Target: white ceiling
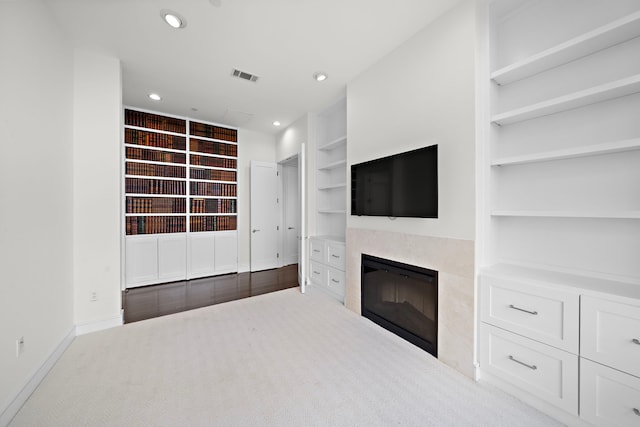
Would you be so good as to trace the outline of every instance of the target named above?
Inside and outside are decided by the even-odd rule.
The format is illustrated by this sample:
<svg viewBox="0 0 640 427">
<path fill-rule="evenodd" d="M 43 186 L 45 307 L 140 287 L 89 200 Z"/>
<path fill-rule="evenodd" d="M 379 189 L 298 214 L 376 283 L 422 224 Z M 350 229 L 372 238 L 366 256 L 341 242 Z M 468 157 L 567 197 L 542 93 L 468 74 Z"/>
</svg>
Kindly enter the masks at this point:
<svg viewBox="0 0 640 427">
<path fill-rule="evenodd" d="M 306 113 L 320 111 L 344 95 L 347 83 L 458 2 L 458 0 L 137 0 L 46 0 L 58 21 L 75 46 L 121 58 L 123 75 L 123 101 L 125 105 L 155 110 L 274 134 Z M 160 17 L 161 9 L 171 9 L 187 19 L 187 27 L 180 30 L 171 29 Z M 257 75 L 261 78 L 255 83 L 230 77 L 233 67 Z M 330 77 L 320 84 L 311 78 L 315 71 L 326 71 Z M 159 102 L 150 101 L 149 92 L 157 92 L 164 98 Z M 279 129 L 271 125 L 275 119 L 283 123 Z"/>
</svg>

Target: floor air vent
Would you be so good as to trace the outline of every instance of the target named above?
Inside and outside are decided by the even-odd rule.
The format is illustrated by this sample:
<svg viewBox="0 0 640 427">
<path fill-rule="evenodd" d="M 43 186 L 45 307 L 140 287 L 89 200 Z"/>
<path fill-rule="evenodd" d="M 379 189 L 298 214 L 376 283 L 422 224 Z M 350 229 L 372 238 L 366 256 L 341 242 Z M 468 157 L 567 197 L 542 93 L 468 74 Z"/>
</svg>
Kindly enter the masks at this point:
<svg viewBox="0 0 640 427">
<path fill-rule="evenodd" d="M 237 69 L 233 69 L 232 74 L 233 77 L 235 77 L 249 81 L 253 82 L 257 81 L 259 77 L 253 74 L 242 71 Z"/>
</svg>

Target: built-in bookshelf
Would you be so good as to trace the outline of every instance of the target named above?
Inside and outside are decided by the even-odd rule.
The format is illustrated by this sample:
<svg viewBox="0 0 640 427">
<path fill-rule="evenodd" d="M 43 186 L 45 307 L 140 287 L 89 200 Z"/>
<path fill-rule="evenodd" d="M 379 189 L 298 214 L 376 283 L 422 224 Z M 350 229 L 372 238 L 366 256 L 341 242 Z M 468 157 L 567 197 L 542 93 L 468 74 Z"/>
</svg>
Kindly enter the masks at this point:
<svg viewBox="0 0 640 427">
<path fill-rule="evenodd" d="M 237 271 L 237 130 L 214 124 L 157 113 L 126 108 L 124 112 L 123 149 L 124 172 L 123 187 L 125 262 L 125 284 L 127 288 L 229 273 Z"/>
<path fill-rule="evenodd" d="M 172 117 L 155 113 L 126 109 L 124 134 L 125 156 L 125 235 L 235 230 L 237 226 L 237 130 L 210 124 Z"/>
<path fill-rule="evenodd" d="M 486 140 L 478 145 L 481 160 L 481 192 L 478 276 L 481 320 L 478 333 L 480 378 L 496 384 L 569 425 L 630 425 L 638 418 L 623 396 L 640 393 L 640 383 L 634 370 L 610 360 L 601 361 L 587 346 L 597 335 L 599 351 L 637 359 L 632 340 L 619 339 L 620 347 L 612 351 L 612 329 L 628 331 L 640 304 L 640 266 L 639 262 L 640 202 L 637 184 L 640 180 L 640 125 L 636 112 L 640 110 L 640 63 L 636 59 L 640 44 L 640 4 L 624 0 L 559 2 L 555 0 L 498 0 L 488 3 L 488 48 L 486 76 Z M 610 329 L 605 328 L 615 311 L 588 308 L 587 300 L 596 300 L 604 308 L 611 300 L 620 303 L 615 310 L 631 305 L 636 312 Z M 585 368 L 597 361 L 605 374 Z M 525 353 L 527 365 L 519 363 Z"/>
</svg>

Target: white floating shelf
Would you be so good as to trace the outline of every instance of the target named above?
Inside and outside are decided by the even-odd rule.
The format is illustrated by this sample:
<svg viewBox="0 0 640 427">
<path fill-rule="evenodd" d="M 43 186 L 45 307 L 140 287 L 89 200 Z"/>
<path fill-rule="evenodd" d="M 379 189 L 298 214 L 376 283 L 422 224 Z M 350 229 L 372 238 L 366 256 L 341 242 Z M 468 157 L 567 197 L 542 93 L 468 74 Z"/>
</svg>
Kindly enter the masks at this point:
<svg viewBox="0 0 640 427">
<path fill-rule="evenodd" d="M 135 175 L 125 174 L 125 178 L 149 179 L 150 179 L 166 181 L 178 181 L 185 182 L 187 178 L 166 177 L 162 176 L 146 175 Z M 208 182 L 212 182 L 210 181 L 205 181 Z"/>
<path fill-rule="evenodd" d="M 640 35 L 640 11 L 639 11 L 583 34 L 565 42 L 495 71 L 491 75 L 491 79 L 500 85 L 504 85 L 536 74 L 615 45 L 631 39 Z"/>
<path fill-rule="evenodd" d="M 492 122 L 499 125 L 506 125 L 515 123 L 580 107 L 600 102 L 635 93 L 640 91 L 640 73 L 630 77 L 622 79 L 548 100 L 495 115 L 492 118 Z"/>
<path fill-rule="evenodd" d="M 556 160 L 575 158 L 615 153 L 640 149 L 640 138 L 616 141 L 560 150 L 556 150 L 533 154 L 500 158 L 492 161 L 491 166 L 513 165 Z"/>
<path fill-rule="evenodd" d="M 491 216 L 498 217 L 536 217 L 559 218 L 577 218 L 600 219 L 640 219 L 640 211 L 571 211 L 559 211 L 525 210 L 495 210 L 491 212 Z"/>
<path fill-rule="evenodd" d="M 318 168 L 318 170 L 329 170 L 346 166 L 346 160 L 342 160 L 332 163 L 328 164 L 324 166 Z"/>
<path fill-rule="evenodd" d="M 190 196 L 183 194 L 160 194 L 134 193 L 125 193 L 125 196 L 130 197 L 135 197 L 156 198 L 186 198 Z M 197 197 L 201 197 L 203 196 L 199 196 Z"/>
<path fill-rule="evenodd" d="M 325 186 L 320 186 L 319 185 L 318 190 L 331 190 L 335 189 L 346 188 L 346 183 L 339 183 L 341 184 L 337 184 Z"/>
<path fill-rule="evenodd" d="M 320 150 L 327 151 L 339 147 L 337 146 L 346 145 L 347 139 L 346 135 L 338 138 L 318 148 Z"/>
<path fill-rule="evenodd" d="M 165 216 L 172 217 L 185 217 L 189 214 L 185 213 L 125 213 L 125 216 L 128 217 L 146 216 L 153 217 L 161 217 Z"/>
<path fill-rule="evenodd" d="M 125 147 L 134 148 L 139 148 L 149 150 L 153 150 L 165 152 L 184 154 L 186 153 L 186 150 L 172 149 L 160 147 L 150 146 L 138 144 L 124 143 Z M 192 153 L 199 154 L 199 153 L 192 152 Z M 126 159 L 129 160 L 131 159 Z"/>
<path fill-rule="evenodd" d="M 318 213 L 325 214 L 346 214 L 346 210 L 342 209 L 343 210 L 337 209 L 320 209 L 319 208 Z"/>
</svg>

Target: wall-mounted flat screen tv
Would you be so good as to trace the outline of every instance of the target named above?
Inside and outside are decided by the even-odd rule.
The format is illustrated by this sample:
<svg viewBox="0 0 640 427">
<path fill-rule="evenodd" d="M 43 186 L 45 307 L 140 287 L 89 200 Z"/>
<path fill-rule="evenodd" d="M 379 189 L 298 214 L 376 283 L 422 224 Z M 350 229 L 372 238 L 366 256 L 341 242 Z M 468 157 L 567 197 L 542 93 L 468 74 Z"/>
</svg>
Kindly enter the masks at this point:
<svg viewBox="0 0 640 427">
<path fill-rule="evenodd" d="M 438 218 L 438 149 L 437 145 L 430 146 L 362 163 L 351 165 L 351 215 L 365 216 L 411 217 L 424 218 Z"/>
</svg>

